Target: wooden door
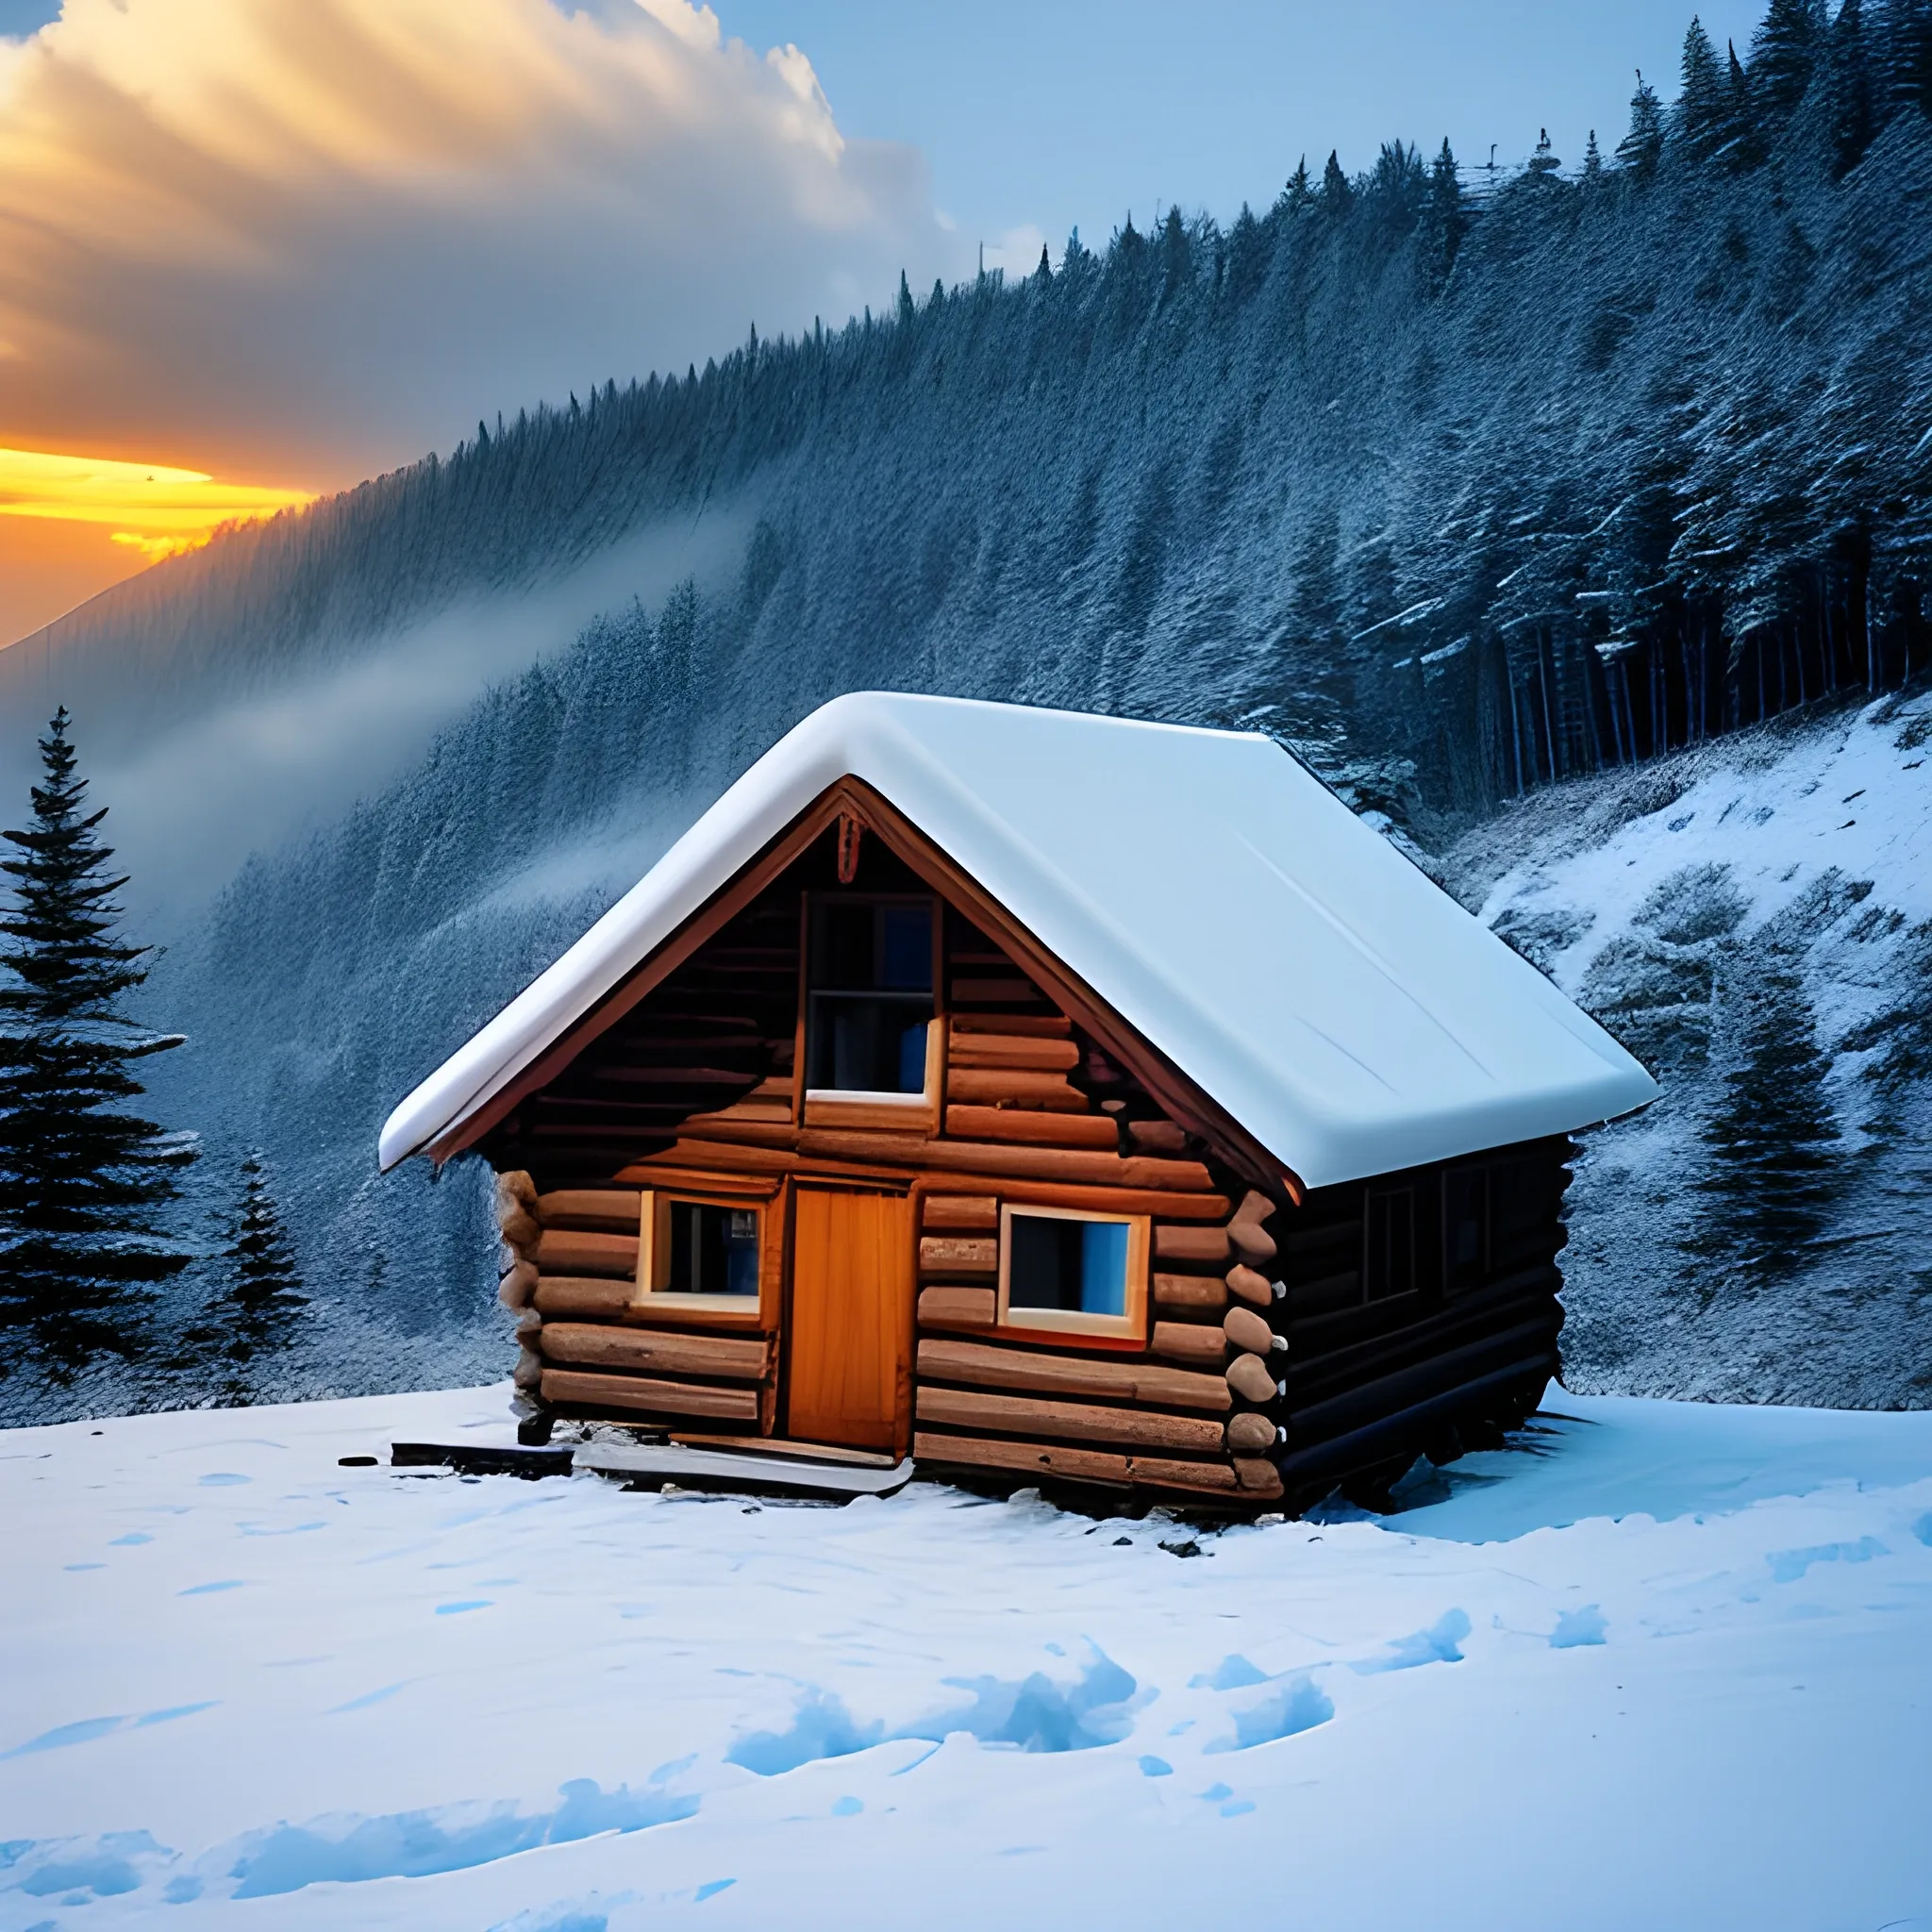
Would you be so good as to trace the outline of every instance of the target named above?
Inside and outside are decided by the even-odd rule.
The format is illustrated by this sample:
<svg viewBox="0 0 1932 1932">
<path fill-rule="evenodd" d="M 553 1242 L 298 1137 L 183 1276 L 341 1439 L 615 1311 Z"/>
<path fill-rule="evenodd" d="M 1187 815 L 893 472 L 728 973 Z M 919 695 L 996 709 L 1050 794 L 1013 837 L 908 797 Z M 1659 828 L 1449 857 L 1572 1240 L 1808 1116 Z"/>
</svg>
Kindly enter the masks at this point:
<svg viewBox="0 0 1932 1932">
<path fill-rule="evenodd" d="M 791 1293 L 787 1327 L 787 1433 L 795 1440 L 904 1453 L 910 1436 L 910 1361 L 913 1318 L 913 1255 L 911 1204 L 904 1195 L 798 1186 L 794 1198 Z"/>
</svg>

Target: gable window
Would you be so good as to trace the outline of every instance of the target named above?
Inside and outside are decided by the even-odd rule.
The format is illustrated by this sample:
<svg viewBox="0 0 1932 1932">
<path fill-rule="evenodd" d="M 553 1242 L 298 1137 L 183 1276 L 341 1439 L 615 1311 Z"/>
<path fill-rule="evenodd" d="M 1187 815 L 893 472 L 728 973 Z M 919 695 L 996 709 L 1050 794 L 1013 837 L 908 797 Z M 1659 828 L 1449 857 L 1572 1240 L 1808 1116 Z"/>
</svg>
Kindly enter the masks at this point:
<svg viewBox="0 0 1932 1932">
<path fill-rule="evenodd" d="M 1365 1200 L 1363 1284 L 1364 1299 L 1373 1302 L 1410 1293 L 1417 1288 L 1415 1189 L 1410 1185 L 1367 1188 Z"/>
<path fill-rule="evenodd" d="M 998 1317 L 1002 1325 L 1140 1340 L 1144 1331 L 1147 1282 L 1148 1224 L 1145 1217 L 1095 1214 L 1052 1208 L 1007 1207 L 1002 1208 Z"/>
<path fill-rule="evenodd" d="M 936 1012 L 934 986 L 935 924 L 933 901 L 923 898 L 869 898 L 829 895 L 814 898 L 809 908 L 806 1027 L 806 1083 L 808 1099 L 839 1097 L 886 1102 L 924 1099 L 929 1088 L 929 1037 Z"/>
<path fill-rule="evenodd" d="M 756 1310 L 761 1288 L 762 1204 L 706 1199 L 646 1190 L 641 1196 L 638 1281 L 638 1298 L 664 1296 L 681 1304 L 698 1302 L 716 1307 Z"/>
</svg>

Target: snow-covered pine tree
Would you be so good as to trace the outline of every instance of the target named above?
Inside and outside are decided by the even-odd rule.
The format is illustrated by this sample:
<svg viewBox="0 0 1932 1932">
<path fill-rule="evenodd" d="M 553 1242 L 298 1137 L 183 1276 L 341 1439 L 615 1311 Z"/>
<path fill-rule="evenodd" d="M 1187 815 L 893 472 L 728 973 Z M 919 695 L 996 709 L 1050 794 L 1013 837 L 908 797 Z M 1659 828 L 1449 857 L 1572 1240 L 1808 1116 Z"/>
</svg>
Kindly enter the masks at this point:
<svg viewBox="0 0 1932 1932">
<path fill-rule="evenodd" d="M 1735 1058 L 1703 1134 L 1714 1158 L 1699 1185 L 1709 1204 L 1694 1247 L 1734 1260 L 1751 1277 L 1767 1280 L 1789 1276 L 1802 1267 L 1802 1249 L 1821 1232 L 1844 1182 L 1840 1133 L 1826 1084 L 1832 1062 L 1816 1041 L 1814 1018 L 1799 967 L 1774 955 L 1740 991 Z"/>
<path fill-rule="evenodd" d="M 1686 34 L 1682 52 L 1680 91 L 1675 111 L 1677 129 L 1687 151 L 1699 159 L 1707 158 L 1723 146 L 1728 135 L 1727 90 L 1724 72 L 1700 19 L 1694 14 Z"/>
<path fill-rule="evenodd" d="M 111 851 L 97 837 L 107 808 L 89 812 L 63 706 L 40 742 L 45 783 L 31 790 L 32 824 L 2 834 L 17 852 L 0 867 L 13 880 L 14 906 L 0 923 L 0 1325 L 16 1339 L 0 1356 L 0 1377 L 29 1365 L 58 1385 L 103 1353 L 127 1358 L 142 1352 L 142 1325 L 154 1286 L 179 1273 L 190 1255 L 157 1224 L 157 1211 L 176 1193 L 175 1174 L 196 1155 L 192 1136 L 170 1133 L 125 1109 L 144 1091 L 131 1072 L 132 1062 L 184 1042 L 133 1024 L 122 1010 L 123 998 L 144 981 L 148 950 L 120 937 L 114 896 L 127 881 L 110 873 Z"/>
<path fill-rule="evenodd" d="M 1438 290 L 1447 282 L 1468 225 L 1457 162 L 1446 136 L 1429 172 L 1419 258 L 1427 286 Z"/>
<path fill-rule="evenodd" d="M 1629 128 L 1617 149 L 1618 161 L 1638 179 L 1646 181 L 1655 174 L 1663 142 L 1663 114 L 1655 90 L 1644 81 L 1640 69 L 1637 75 L 1637 87 L 1631 101 Z"/>
<path fill-rule="evenodd" d="M 291 1248 L 258 1153 L 251 1151 L 241 1164 L 242 1195 L 232 1221 L 229 1241 L 220 1263 L 225 1279 L 205 1307 L 202 1321 L 183 1337 L 189 1350 L 183 1365 L 200 1370 L 216 1361 L 225 1369 L 223 1394 L 235 1403 L 258 1393 L 250 1369 L 291 1346 L 308 1307 Z"/>
<path fill-rule="evenodd" d="M 1771 0 L 1765 16 L 1751 38 L 1749 69 L 1753 98 L 1760 122 L 1769 129 L 1778 126 L 1793 113 L 1808 87 L 1828 30 L 1824 0 Z"/>
<path fill-rule="evenodd" d="M 1864 31 L 1861 0 L 1843 0 L 1825 43 L 1827 95 L 1834 172 L 1841 175 L 1858 163 L 1870 144 L 1874 131 L 1874 89 Z"/>
<path fill-rule="evenodd" d="M 1547 127 L 1540 129 L 1540 140 L 1527 165 L 1527 173 L 1532 181 L 1545 181 L 1554 178 L 1562 166 L 1560 158 L 1555 155 Z"/>
<path fill-rule="evenodd" d="M 1297 167 L 1285 185 L 1278 205 L 1291 214 L 1298 214 L 1313 205 L 1316 199 L 1304 154 L 1298 161 Z"/>
</svg>

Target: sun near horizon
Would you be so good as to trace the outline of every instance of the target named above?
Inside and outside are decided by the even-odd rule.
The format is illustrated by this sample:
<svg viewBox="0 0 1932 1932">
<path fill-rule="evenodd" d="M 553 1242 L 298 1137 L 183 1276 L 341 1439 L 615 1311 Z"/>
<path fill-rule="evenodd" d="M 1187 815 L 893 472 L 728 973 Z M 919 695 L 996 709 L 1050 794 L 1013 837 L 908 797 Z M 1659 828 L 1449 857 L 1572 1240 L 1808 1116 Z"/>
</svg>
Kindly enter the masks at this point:
<svg viewBox="0 0 1932 1932">
<path fill-rule="evenodd" d="M 202 546 L 223 525 L 259 519 L 314 501 L 314 491 L 249 482 L 229 482 L 194 468 L 127 458 L 0 447 L 0 645 L 17 641 L 80 603 L 161 559 Z"/>
</svg>

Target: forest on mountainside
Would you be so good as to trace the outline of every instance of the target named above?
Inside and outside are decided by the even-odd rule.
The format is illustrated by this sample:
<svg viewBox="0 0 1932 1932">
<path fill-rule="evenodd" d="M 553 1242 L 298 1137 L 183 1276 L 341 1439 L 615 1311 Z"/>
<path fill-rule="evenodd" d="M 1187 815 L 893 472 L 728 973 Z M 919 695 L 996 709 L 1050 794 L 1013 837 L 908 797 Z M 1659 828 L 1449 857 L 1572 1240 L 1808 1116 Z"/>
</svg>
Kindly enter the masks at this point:
<svg viewBox="0 0 1932 1932">
<path fill-rule="evenodd" d="M 1865 1403 L 1926 1399 L 1900 1340 L 1932 1318 L 1910 1151 L 1932 1090 L 1900 1042 L 1924 1010 L 1932 909 L 1906 858 L 1860 847 L 1880 797 L 1915 810 L 1918 740 L 1846 779 L 1843 819 L 1793 842 L 1801 800 L 1835 782 L 1843 700 L 1918 682 L 1932 662 L 1932 0 L 1774 0 L 1750 47 L 1733 56 L 1691 25 L 1677 99 L 1639 85 L 1629 126 L 1579 159 L 1472 171 L 1392 140 L 1373 167 L 1298 168 L 1267 210 L 1224 225 L 1177 210 L 1102 249 L 927 294 L 903 289 L 893 312 L 481 425 L 474 441 L 309 509 L 222 538 L 97 598 L 0 658 L 0 702 L 21 736 L 72 706 L 142 897 L 141 936 L 166 947 L 144 995 L 155 1022 L 191 1037 L 155 1079 L 157 1118 L 199 1131 L 209 1155 L 193 1179 L 194 1220 L 225 1228 L 243 1156 L 275 1174 L 308 1307 L 277 1386 L 314 1392 L 419 1385 L 499 1373 L 484 1188 L 462 1168 L 374 1174 L 375 1138 L 388 1109 L 632 883 L 737 774 L 808 710 L 869 686 L 1261 728 L 1441 853 L 1479 907 L 1506 845 L 1517 856 L 1484 915 L 1667 1072 L 1667 1102 L 1634 1135 L 1610 1132 L 1578 1176 L 1572 1333 L 1590 1386 Z M 1830 1166 L 1776 1270 L 1741 1254 L 1740 1191 L 1796 1145 Z M 233 840 L 213 893 L 175 880 L 160 807 L 206 791 Z M 325 759 L 376 733 L 400 698 L 426 685 L 444 707 L 375 778 L 327 791 Z M 406 659 L 411 630 L 486 621 L 519 641 L 514 672 Z M 707 573 L 653 587 L 625 547 L 658 530 L 720 533 Z M 1752 1123 L 1753 1066 L 1809 1084 L 1774 1147 Z M 1740 805 L 1669 808 L 1683 761 L 1736 766 Z M 1591 841 L 1627 837 L 1650 898 L 1613 908 Z M 1656 1230 L 1705 1199 L 1724 1253 L 1671 1257 Z M 318 786 L 296 835 L 247 786 Z M 1663 864 L 1721 824 L 1694 880 Z M 1791 760 L 1783 789 L 1743 796 L 1772 758 Z M 545 588 L 590 584 L 566 625 Z"/>
<path fill-rule="evenodd" d="M 1568 167 L 1543 144 L 1520 174 L 1496 175 L 1392 140 L 1365 173 L 1299 167 L 1267 213 L 1122 225 L 1100 255 L 1071 239 L 1058 270 L 899 296 L 896 311 L 796 341 L 750 341 L 705 369 L 541 407 L 421 464 L 144 575 L 54 627 L 63 658 L 159 657 L 171 675 L 299 654 L 321 638 L 375 634 L 444 599 L 554 576 L 641 523 L 748 498 L 759 512 L 739 597 L 703 619 L 737 645 L 840 658 L 859 637 L 874 682 L 966 691 L 1017 682 L 1029 699 L 1264 726 L 1302 744 L 1377 804 L 1473 810 L 1552 779 L 1641 758 L 1846 688 L 1892 686 L 1932 656 L 1932 0 L 1774 0 L 1743 61 L 1690 25 L 1674 105 L 1641 81 L 1617 148 Z"/>
</svg>

